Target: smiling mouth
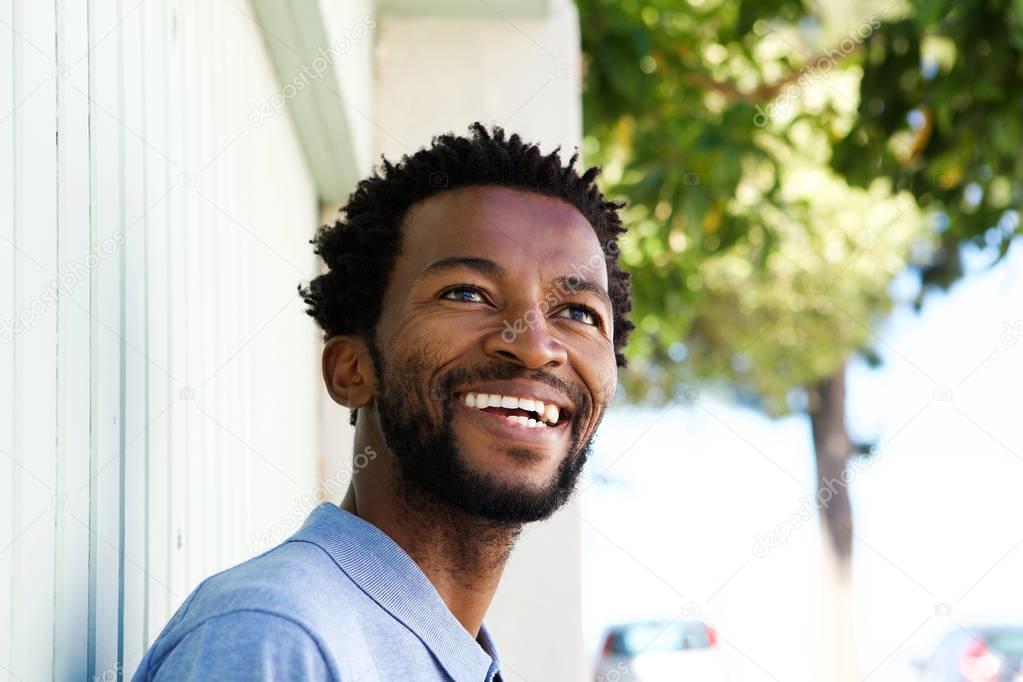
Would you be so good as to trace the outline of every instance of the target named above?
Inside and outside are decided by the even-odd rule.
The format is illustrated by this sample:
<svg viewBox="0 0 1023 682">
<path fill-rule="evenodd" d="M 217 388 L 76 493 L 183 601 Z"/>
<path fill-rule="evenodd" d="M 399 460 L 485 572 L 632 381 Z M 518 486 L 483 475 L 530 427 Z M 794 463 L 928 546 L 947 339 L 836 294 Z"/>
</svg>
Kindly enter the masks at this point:
<svg viewBox="0 0 1023 682">
<path fill-rule="evenodd" d="M 466 407 L 497 416 L 504 417 L 508 422 L 533 429 L 556 429 L 567 424 L 571 416 L 568 411 L 553 404 L 545 404 L 541 401 L 529 398 L 520 398 L 482 393 L 467 392 L 456 394 L 455 399 Z"/>
</svg>

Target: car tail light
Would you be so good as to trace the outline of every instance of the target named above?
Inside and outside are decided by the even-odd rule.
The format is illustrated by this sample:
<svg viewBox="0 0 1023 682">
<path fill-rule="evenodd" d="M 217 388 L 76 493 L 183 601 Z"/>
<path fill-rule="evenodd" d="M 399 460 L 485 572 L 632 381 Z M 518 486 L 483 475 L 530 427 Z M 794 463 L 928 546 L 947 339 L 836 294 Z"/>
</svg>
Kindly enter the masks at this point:
<svg viewBox="0 0 1023 682">
<path fill-rule="evenodd" d="M 608 634 L 605 639 L 603 646 L 602 651 L 603 656 L 608 656 L 612 653 L 613 649 L 613 634 Z"/>
<path fill-rule="evenodd" d="M 718 639 L 716 631 L 712 626 L 706 626 L 706 634 L 709 646 L 714 648 L 717 644 L 717 639 Z"/>
<path fill-rule="evenodd" d="M 962 652 L 959 663 L 960 672 L 967 682 L 997 682 L 1001 664 L 1000 658 L 995 654 L 981 641 L 973 641 Z"/>
</svg>

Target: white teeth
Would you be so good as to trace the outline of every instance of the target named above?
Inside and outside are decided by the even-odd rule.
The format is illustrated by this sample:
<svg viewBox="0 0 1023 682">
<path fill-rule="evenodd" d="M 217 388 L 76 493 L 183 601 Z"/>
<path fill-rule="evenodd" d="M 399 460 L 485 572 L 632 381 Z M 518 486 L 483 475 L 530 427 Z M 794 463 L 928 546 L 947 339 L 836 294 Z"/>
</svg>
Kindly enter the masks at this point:
<svg viewBox="0 0 1023 682">
<path fill-rule="evenodd" d="M 559 409 L 556 405 L 548 404 L 536 399 L 492 394 L 467 392 L 463 397 L 463 401 L 467 406 L 482 409 L 489 407 L 498 407 L 506 409 L 522 409 L 536 414 L 538 418 L 534 419 L 519 415 L 507 418 L 517 420 L 522 419 L 520 423 L 535 428 L 555 425 L 559 417 Z"/>
<path fill-rule="evenodd" d="M 548 425 L 541 421 L 535 419 L 522 417 L 523 416 L 508 417 L 516 422 L 524 425 L 529 428 L 548 428 Z"/>
</svg>

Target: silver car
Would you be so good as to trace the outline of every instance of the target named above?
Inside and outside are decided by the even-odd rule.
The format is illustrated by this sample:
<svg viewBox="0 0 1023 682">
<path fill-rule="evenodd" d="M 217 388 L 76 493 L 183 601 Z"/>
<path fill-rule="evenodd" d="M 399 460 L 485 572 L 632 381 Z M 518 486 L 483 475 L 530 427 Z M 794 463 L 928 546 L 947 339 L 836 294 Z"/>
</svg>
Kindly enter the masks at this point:
<svg viewBox="0 0 1023 682">
<path fill-rule="evenodd" d="M 700 620 L 677 620 L 638 622 L 616 625 L 606 629 L 602 649 L 596 670 L 595 682 L 662 682 L 684 680 L 698 680 L 702 682 L 717 682 L 726 679 L 715 630 Z"/>
<path fill-rule="evenodd" d="M 1023 626 L 1001 625 L 981 625 L 958 628 L 948 633 L 930 656 L 914 663 L 920 673 L 920 682 L 1023 682 Z"/>
</svg>

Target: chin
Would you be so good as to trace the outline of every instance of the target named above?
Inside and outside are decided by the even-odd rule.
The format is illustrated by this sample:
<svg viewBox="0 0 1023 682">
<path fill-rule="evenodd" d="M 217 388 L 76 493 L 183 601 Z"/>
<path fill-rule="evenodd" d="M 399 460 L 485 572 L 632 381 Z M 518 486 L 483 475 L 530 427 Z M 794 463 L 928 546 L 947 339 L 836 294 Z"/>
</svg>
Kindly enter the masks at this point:
<svg viewBox="0 0 1023 682">
<path fill-rule="evenodd" d="M 567 454 L 562 454 L 555 459 L 551 454 L 523 447 L 498 447 L 480 456 L 469 455 L 463 458 L 464 465 L 477 474 L 487 476 L 504 485 L 521 489 L 525 493 L 533 492 L 538 493 L 556 485 L 560 467 Z M 462 450 L 463 453 L 472 451 Z"/>
<path fill-rule="evenodd" d="M 461 491 L 470 493 L 457 500 L 449 500 L 465 511 L 477 516 L 498 522 L 527 523 L 545 520 L 568 502 L 575 488 L 582 467 L 577 463 L 569 462 L 567 456 L 556 462 L 544 461 L 516 462 L 510 467 L 486 467 L 463 461 L 466 476 L 462 483 L 470 483 Z M 514 456 L 525 460 L 527 453 L 520 453 Z M 535 459 L 535 453 L 528 453 Z"/>
</svg>

